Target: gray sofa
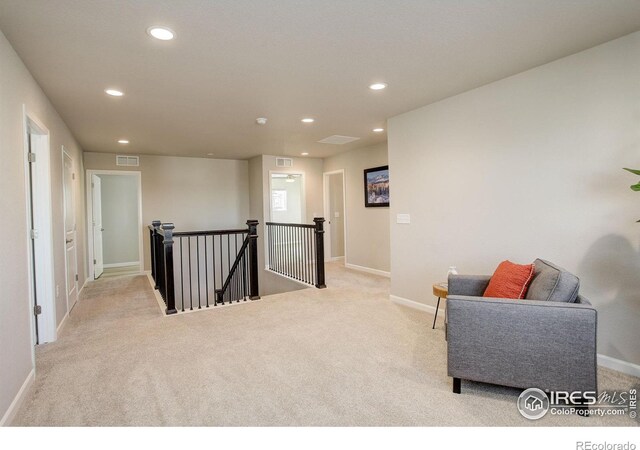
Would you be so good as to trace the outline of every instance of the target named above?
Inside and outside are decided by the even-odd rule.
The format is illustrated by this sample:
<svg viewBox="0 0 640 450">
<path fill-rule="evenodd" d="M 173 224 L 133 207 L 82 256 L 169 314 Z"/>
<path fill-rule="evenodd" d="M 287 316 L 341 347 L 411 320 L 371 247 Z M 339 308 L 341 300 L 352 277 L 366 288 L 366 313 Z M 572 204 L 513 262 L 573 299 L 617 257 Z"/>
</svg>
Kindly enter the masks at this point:
<svg viewBox="0 0 640 450">
<path fill-rule="evenodd" d="M 448 282 L 447 313 L 448 375 L 453 377 L 453 393 L 460 393 L 462 379 L 520 388 L 536 387 L 544 390 L 597 391 L 596 350 L 597 312 L 586 299 L 578 294 L 579 280 L 567 271 L 544 260 L 536 260 L 534 275 L 525 300 L 482 298 L 491 276 L 450 275 Z"/>
</svg>

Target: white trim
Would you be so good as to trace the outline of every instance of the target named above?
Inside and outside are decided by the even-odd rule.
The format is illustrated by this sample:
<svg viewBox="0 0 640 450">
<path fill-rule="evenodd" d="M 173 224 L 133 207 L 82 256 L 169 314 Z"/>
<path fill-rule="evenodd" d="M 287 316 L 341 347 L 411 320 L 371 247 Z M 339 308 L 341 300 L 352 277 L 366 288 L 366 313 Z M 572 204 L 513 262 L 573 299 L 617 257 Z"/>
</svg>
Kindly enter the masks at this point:
<svg viewBox="0 0 640 450">
<path fill-rule="evenodd" d="M 351 269 L 388 278 L 392 277 L 390 272 L 380 270 L 357 265 L 345 262 L 345 267 Z"/>
<path fill-rule="evenodd" d="M 134 261 L 130 262 L 106 264 L 103 265 L 104 268 L 114 268 L 123 267 L 134 266 L 138 266 L 140 265 L 140 261 Z"/>
<path fill-rule="evenodd" d="M 51 151 L 50 132 L 37 117 L 30 112 L 23 103 L 23 133 L 26 205 L 27 211 L 27 223 L 26 234 L 28 257 L 29 297 L 30 303 L 29 313 L 32 333 L 32 362 L 35 367 L 35 321 L 38 320 L 38 337 L 39 343 L 53 342 L 57 339 L 56 332 L 56 306 L 55 279 L 53 271 L 54 264 L 53 245 L 53 219 L 51 165 Z M 32 191 L 32 181 L 30 176 L 29 149 L 29 135 L 31 135 L 42 141 L 39 148 L 35 149 L 38 155 L 33 179 L 37 180 L 36 189 Z M 31 215 L 36 212 L 40 224 L 38 241 L 40 250 L 34 262 L 32 248 L 35 244 L 31 236 Z M 42 307 L 42 315 L 33 317 L 33 310 L 36 294 L 38 294 L 38 305 Z M 39 267 L 34 275 L 33 268 L 34 264 Z M 32 198 L 35 205 L 32 212 Z M 37 293 L 33 291 L 35 285 Z"/>
<path fill-rule="evenodd" d="M 91 280 L 88 278 L 86 278 L 83 284 L 78 293 L 78 303 L 81 299 L 81 295 L 84 289 L 92 280 Z"/>
<path fill-rule="evenodd" d="M 176 308 L 177 313 L 168 315 L 166 313 L 166 306 L 159 292 L 155 287 L 154 281 L 151 274 L 151 270 L 142 272 L 147 275 L 148 280 L 157 302 L 162 316 L 166 318 L 178 317 L 190 313 L 194 313 L 214 310 L 222 308 L 243 305 L 247 305 L 256 301 L 257 300 L 250 300 L 238 302 L 227 302 L 224 304 L 219 304 L 215 306 L 211 305 L 209 308 L 203 307 L 199 309 L 197 308 L 192 310 L 188 309 L 182 311 Z"/>
<path fill-rule="evenodd" d="M 336 257 L 331 257 L 330 259 L 326 259 L 325 263 L 326 262 L 335 262 L 342 261 L 346 258 L 343 256 L 340 256 Z"/>
<path fill-rule="evenodd" d="M 87 218 L 87 246 L 88 250 L 87 269 L 87 273 L 88 279 L 93 280 L 95 279 L 93 260 L 93 232 L 92 228 L 93 220 L 93 202 L 91 182 L 92 182 L 92 175 L 111 175 L 134 176 L 138 178 L 137 188 L 138 194 L 138 214 L 139 264 L 140 272 L 144 272 L 143 230 L 142 207 L 142 182 L 141 171 L 123 170 L 86 170 L 85 182 L 86 184 Z"/>
<path fill-rule="evenodd" d="M 72 156 L 68 153 L 63 145 L 61 146 L 62 160 L 62 179 L 63 201 L 63 240 L 65 243 L 64 257 L 65 263 L 65 279 L 64 281 L 67 315 L 73 307 L 69 309 L 69 304 L 68 267 L 66 241 L 67 237 L 66 225 L 67 210 L 66 212 L 65 189 L 65 156 L 69 158 L 73 167 L 74 160 Z M 79 270 L 78 269 L 80 264 L 78 260 L 78 231 L 77 226 L 76 193 L 74 187 L 74 183 L 72 183 L 71 190 L 72 190 L 71 201 L 73 205 L 74 221 L 74 236 L 75 242 L 74 246 L 76 265 L 76 274 L 74 274 L 76 293 L 77 296 L 76 303 L 79 299 L 79 280 L 75 278 L 78 274 Z M 60 327 L 58 327 L 58 332 L 59 334 Z"/>
<path fill-rule="evenodd" d="M 436 312 L 436 307 L 422 303 L 412 300 L 397 296 L 393 295 L 388 296 L 392 302 L 397 304 L 419 310 L 434 315 Z"/>
<path fill-rule="evenodd" d="M 346 173 L 345 169 L 340 169 L 323 173 L 323 214 L 326 222 L 332 219 L 330 210 L 328 190 L 329 190 L 328 176 L 336 174 L 342 174 L 343 202 L 343 234 L 344 238 L 343 247 L 343 257 L 346 262 L 347 258 L 347 206 L 346 183 Z M 331 254 L 331 226 L 325 226 L 325 235 L 327 238 L 325 248 L 326 261 L 332 261 L 334 260 Z"/>
<path fill-rule="evenodd" d="M 281 277 L 297 283 L 306 288 L 309 288 L 314 287 L 316 286 L 312 284 L 308 284 L 301 281 L 293 278 L 289 276 L 282 274 L 272 270 L 267 266 L 266 268 L 265 266 L 265 271 L 272 273 Z"/>
<path fill-rule="evenodd" d="M 0 421 L 0 427 L 10 426 L 22 404 L 23 404 L 26 397 L 29 391 L 33 385 L 35 380 L 35 370 L 36 369 L 32 368 L 20 389 L 4 415 Z"/>
<path fill-rule="evenodd" d="M 639 365 L 622 360 L 610 357 L 602 354 L 598 354 L 597 357 L 598 365 L 614 370 L 630 375 L 637 377 L 640 377 L 640 365 Z"/>
<path fill-rule="evenodd" d="M 66 312 L 65 315 L 60 323 L 57 328 L 57 335 L 59 335 L 64 328 L 64 327 L 66 324 L 67 320 L 69 317 L 69 312 Z"/>
</svg>

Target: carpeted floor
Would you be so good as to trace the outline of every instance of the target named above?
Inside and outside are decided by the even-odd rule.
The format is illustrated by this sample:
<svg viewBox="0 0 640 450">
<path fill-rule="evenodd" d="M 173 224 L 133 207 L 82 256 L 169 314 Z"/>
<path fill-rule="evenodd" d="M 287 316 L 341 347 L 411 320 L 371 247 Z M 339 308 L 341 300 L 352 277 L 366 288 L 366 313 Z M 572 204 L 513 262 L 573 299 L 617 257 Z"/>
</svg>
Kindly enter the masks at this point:
<svg viewBox="0 0 640 450">
<path fill-rule="evenodd" d="M 612 426 L 638 425 L 628 417 L 568 417 L 548 416 L 534 423 L 521 417 L 515 406 L 519 390 L 463 381 L 462 395 L 451 394 L 451 379 L 446 376 L 446 346 L 442 327 L 431 331 L 431 315 L 389 302 L 389 280 L 345 269 L 337 264 L 329 264 L 327 290 L 310 289 L 271 296 L 246 304 L 172 317 L 163 317 L 145 275 L 99 280 L 85 288 L 85 292 L 57 342 L 37 348 L 36 384 L 16 417 L 13 425 L 203 425 L 208 426 L 293 425 L 368 426 L 400 425 L 449 426 L 535 425 Z M 602 368 L 599 373 L 599 389 L 628 389 L 640 380 Z"/>
</svg>

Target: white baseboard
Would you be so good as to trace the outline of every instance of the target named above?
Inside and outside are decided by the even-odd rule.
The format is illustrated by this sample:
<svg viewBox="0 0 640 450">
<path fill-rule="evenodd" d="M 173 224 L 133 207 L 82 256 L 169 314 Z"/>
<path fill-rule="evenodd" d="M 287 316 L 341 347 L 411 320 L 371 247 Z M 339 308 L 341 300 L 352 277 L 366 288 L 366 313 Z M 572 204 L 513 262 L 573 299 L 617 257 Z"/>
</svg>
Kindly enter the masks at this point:
<svg viewBox="0 0 640 450">
<path fill-rule="evenodd" d="M 433 306 L 425 304 L 412 300 L 393 295 L 390 295 L 390 300 L 395 303 L 400 305 L 405 306 L 419 310 L 434 315 L 437 309 Z"/>
<path fill-rule="evenodd" d="M 391 275 L 390 272 L 380 270 L 366 267 L 353 264 L 345 262 L 345 267 L 351 269 L 367 273 L 385 277 L 390 279 Z"/>
<path fill-rule="evenodd" d="M 344 256 L 339 256 L 335 257 L 332 257 L 325 260 L 325 262 L 333 262 L 342 261 L 344 260 Z"/>
<path fill-rule="evenodd" d="M 133 261 L 135 262 L 114 263 L 110 264 L 104 264 L 103 267 L 106 268 L 115 268 L 122 267 L 135 266 L 139 266 L 141 262 L 137 261 Z"/>
<path fill-rule="evenodd" d="M 19 409 L 23 403 L 29 391 L 33 385 L 35 380 L 35 369 L 32 369 L 18 392 L 8 409 L 0 421 L 0 427 L 7 426 L 11 425 L 12 422 Z"/>
<path fill-rule="evenodd" d="M 67 312 L 64 317 L 60 323 L 57 328 L 57 336 L 59 336 L 65 325 L 69 317 L 69 312 Z"/>
<path fill-rule="evenodd" d="M 91 280 L 88 279 L 90 278 L 86 278 L 83 284 L 78 293 L 78 301 L 82 300 L 81 299 L 81 296 L 84 289 Z"/>
<path fill-rule="evenodd" d="M 598 354 L 597 357 L 598 365 L 614 370 L 630 375 L 637 377 L 640 377 L 640 365 L 639 365 L 600 354 Z"/>
<path fill-rule="evenodd" d="M 293 278 L 289 276 L 279 273 L 268 268 L 266 268 L 265 271 L 276 275 L 283 278 L 287 279 L 307 288 L 311 287 L 315 287 L 314 285 L 310 284 L 308 284 L 299 280 Z"/>
</svg>

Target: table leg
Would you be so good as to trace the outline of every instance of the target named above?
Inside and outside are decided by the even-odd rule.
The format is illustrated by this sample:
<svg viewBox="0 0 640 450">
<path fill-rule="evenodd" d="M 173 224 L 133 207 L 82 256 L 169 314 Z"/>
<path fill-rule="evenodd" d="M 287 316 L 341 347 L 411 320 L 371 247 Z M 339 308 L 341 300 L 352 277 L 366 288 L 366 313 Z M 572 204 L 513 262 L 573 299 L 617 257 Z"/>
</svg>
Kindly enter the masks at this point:
<svg viewBox="0 0 640 450">
<path fill-rule="evenodd" d="M 439 306 L 439 304 L 441 299 L 442 298 L 438 297 L 437 306 L 436 305 L 436 310 L 433 323 L 432 329 L 435 329 L 435 326 L 438 312 Z"/>
</svg>

